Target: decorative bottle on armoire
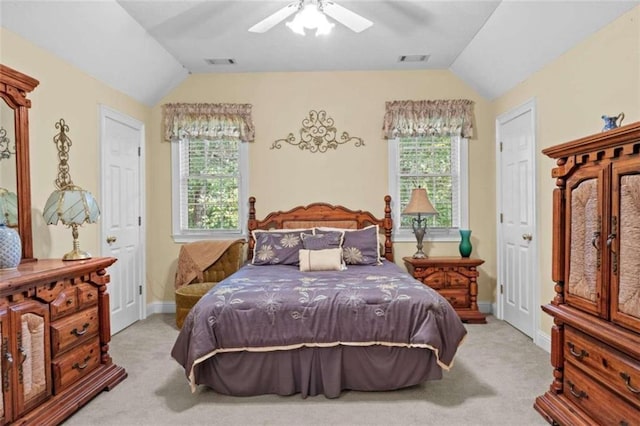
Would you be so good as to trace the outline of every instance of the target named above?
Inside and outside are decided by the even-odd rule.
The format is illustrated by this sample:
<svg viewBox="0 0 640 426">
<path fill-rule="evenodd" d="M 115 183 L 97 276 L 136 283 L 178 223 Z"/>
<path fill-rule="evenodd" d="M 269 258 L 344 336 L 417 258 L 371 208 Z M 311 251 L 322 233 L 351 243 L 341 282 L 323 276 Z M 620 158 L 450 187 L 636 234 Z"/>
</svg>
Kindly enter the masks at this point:
<svg viewBox="0 0 640 426">
<path fill-rule="evenodd" d="M 555 283 L 555 298 L 542 309 L 554 318 L 554 324 L 551 331 L 551 363 L 554 368 L 550 390 L 536 399 L 534 406 L 547 421 L 556 424 L 582 424 L 625 425 L 638 424 L 640 417 L 640 122 L 545 149 L 543 153 L 556 160 L 557 166 L 551 171 L 556 184 L 553 195 L 552 262 L 552 279 Z"/>
</svg>

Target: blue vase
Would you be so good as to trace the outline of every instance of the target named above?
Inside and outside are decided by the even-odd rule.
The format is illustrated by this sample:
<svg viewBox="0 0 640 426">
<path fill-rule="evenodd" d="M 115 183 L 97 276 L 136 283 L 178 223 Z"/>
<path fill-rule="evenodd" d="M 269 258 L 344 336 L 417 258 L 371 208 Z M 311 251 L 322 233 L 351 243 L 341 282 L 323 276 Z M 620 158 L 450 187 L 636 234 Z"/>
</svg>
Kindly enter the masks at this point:
<svg viewBox="0 0 640 426">
<path fill-rule="evenodd" d="M 11 269 L 15 268 L 20 264 L 21 258 L 21 241 L 19 235 L 15 229 L 7 227 L 3 224 L 0 224 L 0 269 Z"/>
<path fill-rule="evenodd" d="M 461 256 L 465 258 L 470 256 L 472 249 L 472 245 L 470 240 L 471 230 L 465 230 L 461 229 L 460 231 L 461 240 L 459 246 L 459 251 Z"/>
</svg>

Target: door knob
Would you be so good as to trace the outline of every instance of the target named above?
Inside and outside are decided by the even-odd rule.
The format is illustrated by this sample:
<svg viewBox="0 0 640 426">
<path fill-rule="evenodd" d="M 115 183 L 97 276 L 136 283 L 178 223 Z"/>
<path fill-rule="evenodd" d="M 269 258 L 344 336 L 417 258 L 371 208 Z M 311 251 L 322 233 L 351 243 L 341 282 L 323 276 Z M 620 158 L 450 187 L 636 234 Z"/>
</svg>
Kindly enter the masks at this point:
<svg viewBox="0 0 640 426">
<path fill-rule="evenodd" d="M 106 242 L 109 244 L 113 244 L 112 243 L 116 242 L 117 238 L 118 237 L 113 236 L 109 236 L 106 238 Z"/>
<path fill-rule="evenodd" d="M 532 235 L 527 233 L 526 233 L 522 235 L 523 240 L 531 241 L 532 239 Z"/>
</svg>

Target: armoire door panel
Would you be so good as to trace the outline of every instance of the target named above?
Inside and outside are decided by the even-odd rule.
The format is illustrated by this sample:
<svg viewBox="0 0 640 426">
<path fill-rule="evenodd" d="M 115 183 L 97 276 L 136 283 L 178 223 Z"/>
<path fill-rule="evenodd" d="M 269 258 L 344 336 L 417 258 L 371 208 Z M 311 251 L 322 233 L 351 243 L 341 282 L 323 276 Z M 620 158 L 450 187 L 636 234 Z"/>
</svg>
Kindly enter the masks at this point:
<svg viewBox="0 0 640 426">
<path fill-rule="evenodd" d="M 567 303 L 586 311 L 603 317 L 607 316 L 603 297 L 606 293 L 606 282 L 603 278 L 603 268 L 607 260 L 607 252 L 603 249 L 606 242 L 604 218 L 606 213 L 603 209 L 603 199 L 607 196 L 605 188 L 607 169 L 599 166 L 581 168 L 567 182 L 567 198 L 566 202 L 567 230 L 565 245 L 567 258 L 565 262 L 568 266 L 565 279 L 565 294 Z"/>
<path fill-rule="evenodd" d="M 611 308 L 611 317 L 612 321 L 636 331 L 640 331 L 640 159 L 633 158 L 620 161 L 613 165 L 612 182 L 612 222 L 615 222 L 615 227 L 612 231 L 611 243 L 609 249 L 611 253 L 611 268 L 610 272 L 612 293 Z"/>
</svg>

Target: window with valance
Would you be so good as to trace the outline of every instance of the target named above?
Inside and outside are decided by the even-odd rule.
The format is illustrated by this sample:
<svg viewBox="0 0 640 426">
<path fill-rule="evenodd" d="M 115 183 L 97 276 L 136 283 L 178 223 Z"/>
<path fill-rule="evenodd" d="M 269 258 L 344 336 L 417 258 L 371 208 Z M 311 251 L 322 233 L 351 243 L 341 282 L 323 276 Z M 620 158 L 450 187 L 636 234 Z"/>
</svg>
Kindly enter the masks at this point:
<svg viewBox="0 0 640 426">
<path fill-rule="evenodd" d="M 419 187 L 426 188 L 432 203 L 438 212 L 438 216 L 428 217 L 428 234 L 424 237 L 428 240 L 450 241 L 459 239 L 459 229 L 468 227 L 468 176 L 467 141 L 473 135 L 473 100 L 406 100 L 387 102 L 382 132 L 384 138 L 389 140 L 389 191 L 394 201 L 395 241 L 411 241 L 415 239 L 411 230 L 411 219 L 400 214 L 409 201 L 412 189 Z"/>
<path fill-rule="evenodd" d="M 173 237 L 176 242 L 184 242 L 202 239 L 223 238 L 236 238 L 244 232 L 246 221 L 246 202 L 248 198 L 248 142 L 254 141 L 255 135 L 250 104 L 192 104 L 180 103 L 163 105 L 164 141 L 172 142 L 172 207 Z"/>
</svg>

